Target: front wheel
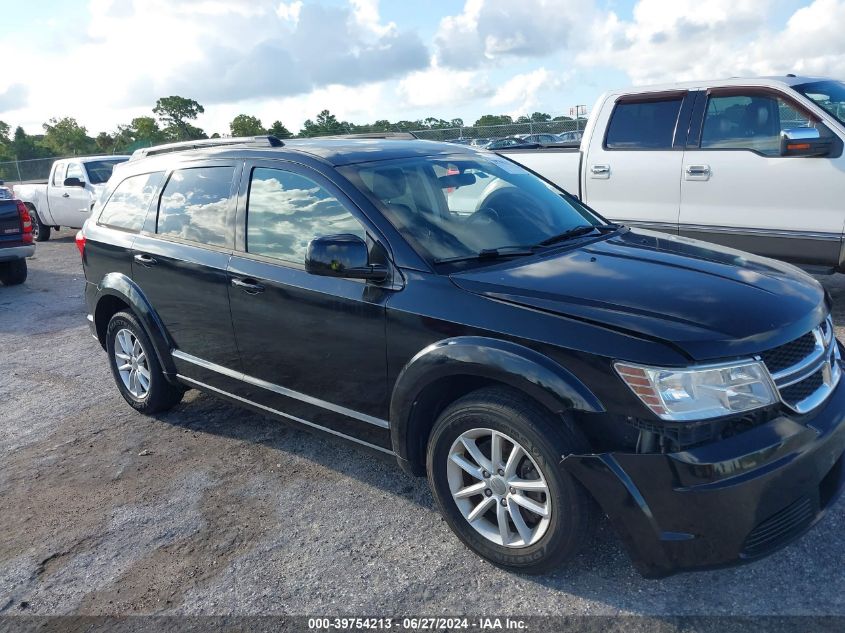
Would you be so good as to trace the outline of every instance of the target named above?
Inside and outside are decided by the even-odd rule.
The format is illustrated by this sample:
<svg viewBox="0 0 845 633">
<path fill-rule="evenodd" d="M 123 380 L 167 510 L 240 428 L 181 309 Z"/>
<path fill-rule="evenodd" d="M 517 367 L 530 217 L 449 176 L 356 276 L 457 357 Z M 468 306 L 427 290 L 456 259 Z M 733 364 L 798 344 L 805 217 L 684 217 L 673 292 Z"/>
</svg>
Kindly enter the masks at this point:
<svg viewBox="0 0 845 633">
<path fill-rule="evenodd" d="M 22 284 L 26 280 L 28 272 L 27 262 L 24 258 L 5 262 L 0 262 L 0 283 L 9 286 Z"/>
<path fill-rule="evenodd" d="M 495 564 L 524 573 L 546 573 L 574 557 L 590 538 L 593 531 L 595 510 L 592 500 L 579 483 L 558 467 L 562 455 L 590 450 L 584 438 L 561 419 L 555 419 L 543 408 L 516 392 L 498 388 L 485 388 L 465 396 L 448 407 L 437 420 L 428 446 L 427 465 L 429 482 L 439 508 L 452 529 L 467 546 Z"/>
<path fill-rule="evenodd" d="M 106 340 L 109 363 L 116 384 L 121 394 L 130 406 L 143 413 L 149 414 L 167 410 L 181 401 L 185 390 L 168 382 L 163 373 L 151 341 L 135 317 L 127 312 L 118 312 L 109 321 Z"/>
<path fill-rule="evenodd" d="M 49 241 L 51 234 L 51 226 L 43 224 L 40 219 L 37 212 L 34 207 L 29 206 L 28 209 L 32 222 L 32 231 L 34 240 L 40 242 Z"/>
</svg>

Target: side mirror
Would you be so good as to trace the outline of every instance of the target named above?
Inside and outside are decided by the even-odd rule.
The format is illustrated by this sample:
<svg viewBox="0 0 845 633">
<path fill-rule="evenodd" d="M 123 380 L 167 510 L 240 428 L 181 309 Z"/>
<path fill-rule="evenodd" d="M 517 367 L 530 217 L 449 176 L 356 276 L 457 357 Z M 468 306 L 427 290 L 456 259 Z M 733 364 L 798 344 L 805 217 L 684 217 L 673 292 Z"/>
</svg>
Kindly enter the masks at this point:
<svg viewBox="0 0 845 633">
<path fill-rule="evenodd" d="M 358 236 L 350 234 L 341 234 L 315 238 L 309 244 L 305 260 L 305 270 L 312 275 L 380 281 L 387 277 L 388 271 L 386 267 L 369 263 L 369 252 L 366 242 Z"/>
<path fill-rule="evenodd" d="M 63 186 L 68 187 L 84 187 L 85 183 L 76 177 L 69 177 L 64 180 Z"/>
<path fill-rule="evenodd" d="M 832 146 L 832 141 L 830 137 L 822 137 L 819 129 L 812 127 L 800 127 L 781 131 L 780 152 L 781 156 L 790 156 L 817 157 L 826 156 L 830 153 Z"/>
</svg>

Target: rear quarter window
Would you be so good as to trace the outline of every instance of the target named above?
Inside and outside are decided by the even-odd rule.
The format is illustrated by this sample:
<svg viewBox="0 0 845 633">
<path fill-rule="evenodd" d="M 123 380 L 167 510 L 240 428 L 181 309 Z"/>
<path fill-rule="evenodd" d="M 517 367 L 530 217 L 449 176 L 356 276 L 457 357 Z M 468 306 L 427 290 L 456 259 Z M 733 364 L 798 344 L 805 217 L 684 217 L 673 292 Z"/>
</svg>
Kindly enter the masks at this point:
<svg viewBox="0 0 845 633">
<path fill-rule="evenodd" d="M 675 128 L 683 99 L 679 97 L 635 102 L 621 102 L 616 104 L 609 123 L 605 143 L 607 149 L 638 149 L 661 150 L 672 148 Z"/>
<path fill-rule="evenodd" d="M 119 183 L 106 203 L 98 219 L 98 224 L 113 228 L 135 232 L 140 231 L 142 227 L 151 202 L 156 191 L 163 181 L 164 171 L 128 177 Z"/>
</svg>

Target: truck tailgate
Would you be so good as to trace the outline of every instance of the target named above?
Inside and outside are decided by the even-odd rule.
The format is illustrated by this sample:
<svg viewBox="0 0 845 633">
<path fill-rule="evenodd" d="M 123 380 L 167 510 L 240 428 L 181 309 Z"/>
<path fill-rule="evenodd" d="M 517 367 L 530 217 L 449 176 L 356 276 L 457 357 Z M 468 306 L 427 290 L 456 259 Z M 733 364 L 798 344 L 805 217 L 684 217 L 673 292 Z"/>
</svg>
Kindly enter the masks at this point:
<svg viewBox="0 0 845 633">
<path fill-rule="evenodd" d="M 10 239 L 21 240 L 22 228 L 16 200 L 0 200 L 0 242 L 10 241 Z"/>
</svg>

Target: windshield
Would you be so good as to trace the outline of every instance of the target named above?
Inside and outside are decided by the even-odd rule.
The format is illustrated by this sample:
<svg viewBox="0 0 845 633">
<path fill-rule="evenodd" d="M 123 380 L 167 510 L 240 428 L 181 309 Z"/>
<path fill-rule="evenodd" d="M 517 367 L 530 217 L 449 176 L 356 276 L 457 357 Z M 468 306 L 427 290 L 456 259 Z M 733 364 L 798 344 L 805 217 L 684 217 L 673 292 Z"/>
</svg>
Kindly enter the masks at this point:
<svg viewBox="0 0 845 633">
<path fill-rule="evenodd" d="M 84 163 L 84 167 L 88 177 L 88 181 L 92 184 L 99 184 L 107 182 L 111 175 L 115 165 L 116 165 L 129 159 L 121 158 L 118 159 L 111 159 L 92 161 Z"/>
<path fill-rule="evenodd" d="M 834 117 L 841 123 L 845 124 L 845 83 L 837 81 L 818 81 L 794 86 L 794 89 L 814 102 Z"/>
<path fill-rule="evenodd" d="M 421 254 L 434 261 L 469 257 L 483 252 L 518 247 L 532 247 L 577 227 L 602 225 L 602 221 L 574 202 L 568 202 L 561 191 L 517 165 L 496 155 L 466 153 L 449 156 L 418 157 L 352 165 L 341 168 L 343 174 L 372 199 L 388 219 Z"/>
</svg>

